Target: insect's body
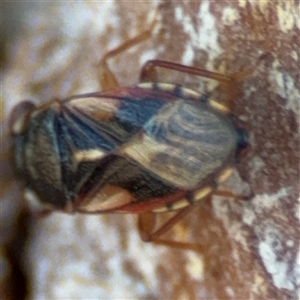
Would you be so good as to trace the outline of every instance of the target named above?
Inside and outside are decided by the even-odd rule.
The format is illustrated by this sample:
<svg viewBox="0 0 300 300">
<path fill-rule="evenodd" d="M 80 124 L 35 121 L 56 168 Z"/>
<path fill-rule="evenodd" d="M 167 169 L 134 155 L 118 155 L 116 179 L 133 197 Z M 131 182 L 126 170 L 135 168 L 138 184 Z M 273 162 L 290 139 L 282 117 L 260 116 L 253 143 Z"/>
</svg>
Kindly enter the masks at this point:
<svg viewBox="0 0 300 300">
<path fill-rule="evenodd" d="M 228 117 L 212 105 L 213 101 L 203 94 L 172 84 L 144 83 L 137 86 L 121 89 L 108 93 L 95 93 L 72 97 L 61 102 L 55 101 L 41 108 L 31 106 L 24 111 L 20 122 L 14 116 L 12 130 L 15 142 L 15 159 L 18 170 L 26 182 L 27 193 L 53 208 L 73 212 L 98 213 L 106 212 L 135 213 L 150 211 L 159 211 L 179 209 L 203 198 L 214 190 L 216 185 L 227 177 L 226 165 L 234 163 L 236 152 L 243 143 L 238 130 Z"/>
</svg>

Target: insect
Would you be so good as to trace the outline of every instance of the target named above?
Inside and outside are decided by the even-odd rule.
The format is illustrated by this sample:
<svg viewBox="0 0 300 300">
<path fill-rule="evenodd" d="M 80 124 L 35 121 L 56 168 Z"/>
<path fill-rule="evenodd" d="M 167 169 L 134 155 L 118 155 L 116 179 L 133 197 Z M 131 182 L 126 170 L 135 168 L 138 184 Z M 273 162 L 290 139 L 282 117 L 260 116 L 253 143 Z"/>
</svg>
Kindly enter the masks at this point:
<svg viewBox="0 0 300 300">
<path fill-rule="evenodd" d="M 142 234 L 143 240 L 153 240 L 164 232 L 196 203 L 205 198 L 215 191 L 219 183 L 223 182 L 231 174 L 238 152 L 247 145 L 247 133 L 235 125 L 230 116 L 229 108 L 206 95 L 176 84 L 143 81 L 154 74 L 155 67 L 166 68 L 223 81 L 229 80 L 226 76 L 165 61 L 155 60 L 146 63 L 141 73 L 141 83 L 131 87 L 125 87 L 103 93 L 99 92 L 73 96 L 61 101 L 54 100 L 39 107 L 28 101 L 22 102 L 14 109 L 11 118 L 11 132 L 14 142 L 14 157 L 16 170 L 25 183 L 25 198 L 37 200 L 48 209 L 74 213 L 96 214 L 103 213 L 141 213 L 181 210 L 177 216 L 154 234 Z"/>
</svg>

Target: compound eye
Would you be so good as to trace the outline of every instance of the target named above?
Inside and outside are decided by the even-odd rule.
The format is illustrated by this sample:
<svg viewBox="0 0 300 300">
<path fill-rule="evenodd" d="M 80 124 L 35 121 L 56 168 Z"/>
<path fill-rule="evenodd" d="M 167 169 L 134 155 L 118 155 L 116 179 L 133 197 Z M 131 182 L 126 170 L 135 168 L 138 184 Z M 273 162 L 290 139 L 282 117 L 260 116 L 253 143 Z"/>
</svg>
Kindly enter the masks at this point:
<svg viewBox="0 0 300 300">
<path fill-rule="evenodd" d="M 249 135 L 247 131 L 241 128 L 237 128 L 238 140 L 238 144 L 237 142 L 238 147 L 237 148 L 237 152 L 238 154 L 245 148 L 250 145 L 249 140 Z"/>
<path fill-rule="evenodd" d="M 27 100 L 20 103 L 16 106 L 14 108 L 11 114 L 9 125 L 11 135 L 18 135 L 23 134 L 25 130 L 26 132 L 28 121 L 32 112 L 36 109 L 36 105 L 32 102 Z"/>
</svg>

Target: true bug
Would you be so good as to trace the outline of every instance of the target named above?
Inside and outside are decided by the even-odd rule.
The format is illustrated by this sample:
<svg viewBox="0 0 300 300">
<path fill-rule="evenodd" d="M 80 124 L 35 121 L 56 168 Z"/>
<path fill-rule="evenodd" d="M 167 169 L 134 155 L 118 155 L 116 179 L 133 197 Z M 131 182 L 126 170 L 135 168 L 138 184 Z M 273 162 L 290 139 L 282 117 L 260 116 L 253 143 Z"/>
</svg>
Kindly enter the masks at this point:
<svg viewBox="0 0 300 300">
<path fill-rule="evenodd" d="M 141 84 L 100 93 L 100 92 L 73 96 L 61 101 L 54 100 L 39 107 L 28 101 L 23 102 L 16 106 L 11 117 L 11 132 L 14 142 L 14 158 L 17 172 L 25 183 L 25 198 L 39 200 L 48 209 L 92 214 L 105 213 L 133 213 L 162 212 L 172 210 L 181 210 L 178 214 L 154 233 L 149 233 L 140 217 L 141 238 L 146 241 L 155 239 L 189 211 L 193 204 L 215 192 L 219 183 L 224 181 L 231 173 L 239 150 L 247 145 L 247 135 L 245 131 L 237 127 L 230 118 L 230 108 L 215 101 L 209 96 L 175 84 L 155 82 L 155 69 L 159 67 L 201 76 L 227 83 L 232 78 L 204 70 L 159 60 L 146 62 L 141 73 Z"/>
</svg>

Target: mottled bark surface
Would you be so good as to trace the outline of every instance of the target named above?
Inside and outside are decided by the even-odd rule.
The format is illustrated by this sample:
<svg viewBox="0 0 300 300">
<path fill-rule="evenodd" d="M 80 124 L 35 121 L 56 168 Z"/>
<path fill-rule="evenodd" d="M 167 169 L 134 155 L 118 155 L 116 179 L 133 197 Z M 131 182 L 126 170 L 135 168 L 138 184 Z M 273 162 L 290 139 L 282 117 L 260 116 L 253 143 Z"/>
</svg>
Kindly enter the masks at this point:
<svg viewBox="0 0 300 300">
<path fill-rule="evenodd" d="M 156 58 L 207 69 L 226 74 L 231 74 L 254 68 L 254 72 L 230 91 L 234 101 L 233 112 L 250 134 L 251 146 L 240 159 L 238 170 L 222 188 L 244 195 L 251 189 L 255 196 L 249 201 L 239 201 L 216 196 L 205 200 L 169 233 L 165 238 L 187 243 L 185 249 L 143 243 L 139 239 L 135 224 L 136 216 L 125 215 L 71 216 L 55 213 L 45 218 L 32 218 L 30 236 L 25 248 L 19 254 L 19 260 L 23 261 L 28 284 L 29 299 L 57 299 L 61 298 L 102 299 L 296 299 L 299 288 L 300 269 L 299 260 L 299 103 L 300 96 L 299 79 L 299 4 L 295 1 L 200 1 L 152 1 L 136 2 L 120 1 L 89 3 L 64 3 L 32 5 L 20 15 L 24 18 L 24 32 L 14 38 L 2 74 L 2 93 L 4 111 L 2 127 L 4 131 L 2 163 L 2 218 L 1 234 L 5 248 L 16 236 L 16 218 L 21 206 L 21 186 L 13 182 L 8 157 L 10 144 L 7 138 L 7 119 L 12 107 L 23 99 L 33 99 L 38 103 L 75 94 L 103 90 L 100 84 L 101 68 L 98 63 L 105 53 L 147 29 L 156 14 L 157 22 L 150 38 L 109 61 L 109 66 L 122 86 L 138 83 L 140 68 L 146 60 Z M 200 79 L 171 72 L 161 72 L 161 81 L 178 82 L 197 90 L 210 89 L 222 100 L 225 91 L 214 82 L 203 83 Z M 13 278 L 5 272 L 7 282 Z"/>
</svg>

